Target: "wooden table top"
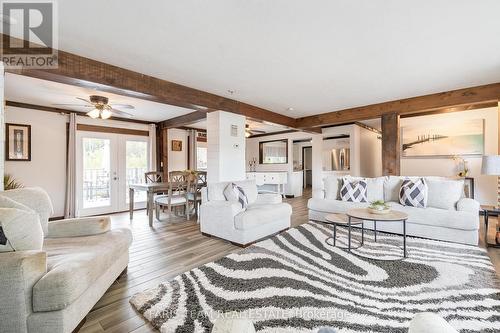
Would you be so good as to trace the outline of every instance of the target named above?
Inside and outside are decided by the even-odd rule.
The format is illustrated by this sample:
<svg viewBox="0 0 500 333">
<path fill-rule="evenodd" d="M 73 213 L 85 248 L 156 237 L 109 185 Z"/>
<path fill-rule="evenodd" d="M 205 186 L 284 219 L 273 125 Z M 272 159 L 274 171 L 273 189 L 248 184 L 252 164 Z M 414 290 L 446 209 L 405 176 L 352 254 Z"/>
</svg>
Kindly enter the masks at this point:
<svg viewBox="0 0 500 333">
<path fill-rule="evenodd" d="M 327 223 L 343 224 L 347 225 L 349 222 L 348 216 L 346 214 L 338 213 L 333 213 L 335 214 L 330 214 L 324 217 Z M 360 220 L 351 220 L 351 224 L 353 225 L 356 224 L 360 224 L 364 221 Z"/>
<path fill-rule="evenodd" d="M 392 210 L 388 213 L 384 214 L 374 214 L 369 212 L 367 208 L 359 208 L 357 209 L 352 209 L 347 212 L 347 216 L 351 217 L 365 220 L 378 221 L 400 221 L 408 219 L 408 214 L 396 210 Z"/>
</svg>

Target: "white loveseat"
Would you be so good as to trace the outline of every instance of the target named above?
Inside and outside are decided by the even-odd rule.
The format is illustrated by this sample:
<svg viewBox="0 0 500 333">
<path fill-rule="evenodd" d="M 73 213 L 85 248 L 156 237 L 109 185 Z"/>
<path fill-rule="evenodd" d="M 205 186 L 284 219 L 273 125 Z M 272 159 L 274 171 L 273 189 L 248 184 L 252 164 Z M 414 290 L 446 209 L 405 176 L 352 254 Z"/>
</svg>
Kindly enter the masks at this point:
<svg viewBox="0 0 500 333">
<path fill-rule="evenodd" d="M 368 184 L 367 189 L 368 201 L 383 200 L 389 203 L 393 209 L 407 213 L 410 217 L 407 221 L 407 235 L 474 245 L 478 244 L 479 214 L 480 204 L 475 200 L 463 197 L 463 180 L 456 180 L 440 177 L 424 177 L 428 186 L 428 202 L 426 208 L 419 208 L 404 206 L 399 203 L 399 191 L 403 180 L 409 177 L 395 176 L 374 178 L 365 178 Z M 370 203 L 358 203 L 341 201 L 339 194 L 342 181 L 342 177 L 329 176 L 324 179 L 324 190 L 314 191 L 313 196 L 308 202 L 309 220 L 324 221 L 325 216 L 331 213 L 344 213 L 353 208 L 367 207 Z M 381 223 L 377 223 L 377 230 L 402 234 L 402 226 L 397 223 Z M 373 222 L 365 222 L 365 228 L 373 229 Z"/>
<path fill-rule="evenodd" d="M 131 231 L 126 228 L 110 229 L 110 217 L 94 217 L 63 220 L 47 222 L 52 210 L 51 201 L 45 191 L 34 187 L 16 190 L 0 192 L 0 217 L 4 227 L 9 223 L 8 231 L 14 223 L 24 224 L 28 218 L 36 223 L 29 225 L 29 230 L 20 229 L 15 233 L 11 231 L 7 236 L 13 249 L 7 252 L 4 246 L 0 255 L 0 332 L 68 333 L 73 331 L 116 279 L 127 268 L 129 256 L 128 250 L 132 240 Z M 32 239 L 33 246 L 28 250 L 29 243 L 21 240 L 25 237 Z"/>
<path fill-rule="evenodd" d="M 241 246 L 246 246 L 256 241 L 289 228 L 292 210 L 290 205 L 282 202 L 282 197 L 278 194 L 258 194 L 257 187 L 254 179 L 244 181 L 235 181 L 234 183 L 242 188 L 247 196 L 249 204 L 246 210 L 241 211 L 241 205 L 237 203 L 226 201 L 223 191 L 230 182 L 210 183 L 202 190 L 202 203 L 200 207 L 200 226 L 202 234 L 214 236 L 224 239 Z"/>
</svg>

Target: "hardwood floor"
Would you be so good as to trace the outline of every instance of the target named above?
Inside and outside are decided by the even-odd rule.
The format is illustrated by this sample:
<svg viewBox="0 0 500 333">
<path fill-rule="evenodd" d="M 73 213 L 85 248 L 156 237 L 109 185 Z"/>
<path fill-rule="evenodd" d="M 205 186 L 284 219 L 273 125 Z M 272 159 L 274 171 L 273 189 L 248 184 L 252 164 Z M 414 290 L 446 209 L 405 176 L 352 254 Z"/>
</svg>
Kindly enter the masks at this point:
<svg viewBox="0 0 500 333">
<path fill-rule="evenodd" d="M 215 260 L 229 253 L 240 250 L 240 248 L 220 239 L 202 236 L 195 220 L 186 221 L 175 217 L 167 222 L 166 215 L 162 222 L 154 221 L 154 228 L 149 228 L 147 217 L 144 210 L 135 213 L 131 224 L 127 213 L 116 214 L 112 216 L 113 227 L 127 226 L 131 228 L 134 236 L 134 241 L 130 249 L 130 260 L 127 273 L 120 277 L 110 288 L 87 316 L 85 324 L 79 332 L 84 333 L 113 332 L 152 332 L 156 331 L 129 305 L 129 298 L 135 293 L 154 286 L 161 282 L 171 279 L 177 275 L 208 262 Z M 286 200 L 293 206 L 292 227 L 307 222 L 307 200 L 310 196 L 311 191 L 306 191 L 303 197 Z M 500 249 L 489 249 L 489 254 L 495 265 L 498 274 L 500 274 Z M 492 237 L 495 223 L 490 223 Z M 484 241 L 481 236 L 481 247 Z"/>
</svg>

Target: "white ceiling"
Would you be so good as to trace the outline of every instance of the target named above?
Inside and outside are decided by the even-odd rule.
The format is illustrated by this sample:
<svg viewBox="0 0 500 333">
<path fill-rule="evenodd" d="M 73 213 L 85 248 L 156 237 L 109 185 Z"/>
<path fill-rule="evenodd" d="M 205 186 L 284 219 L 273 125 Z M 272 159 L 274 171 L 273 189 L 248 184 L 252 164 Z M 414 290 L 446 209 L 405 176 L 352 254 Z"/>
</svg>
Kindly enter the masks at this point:
<svg viewBox="0 0 500 333">
<path fill-rule="evenodd" d="M 134 119 L 156 122 L 179 116 L 193 112 L 193 110 L 157 103 L 139 99 L 101 92 L 95 90 L 82 88 L 75 86 L 37 79 L 18 75 L 7 73 L 5 80 L 5 99 L 11 101 L 20 102 L 84 112 L 88 112 L 89 108 L 81 107 L 59 106 L 53 104 L 79 104 L 84 105 L 85 103 L 76 99 L 78 97 L 87 99 L 91 95 L 98 94 L 109 98 L 109 103 L 122 104 L 130 104 L 134 106 L 135 110 L 123 110 L 132 114 Z"/>
<path fill-rule="evenodd" d="M 131 0 L 59 0 L 59 48 L 81 55 L 199 89 L 226 96 L 280 113 L 297 117 L 403 98 L 496 82 L 500 81 L 500 0 L 439 0 L 431 1 L 395 0 L 325 0 L 312 2 L 304 0 L 228 0 L 194 1 L 153 0 L 148 2 Z M 227 90 L 235 90 L 231 97 Z"/>
</svg>

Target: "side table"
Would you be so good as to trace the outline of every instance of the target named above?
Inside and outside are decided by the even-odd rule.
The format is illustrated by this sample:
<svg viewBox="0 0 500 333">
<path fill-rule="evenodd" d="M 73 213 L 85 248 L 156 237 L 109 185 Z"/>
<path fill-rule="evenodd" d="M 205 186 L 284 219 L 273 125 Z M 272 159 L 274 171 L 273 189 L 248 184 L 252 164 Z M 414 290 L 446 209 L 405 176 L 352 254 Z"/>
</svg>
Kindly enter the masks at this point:
<svg viewBox="0 0 500 333">
<path fill-rule="evenodd" d="M 495 243 L 493 244 L 488 243 L 487 234 L 488 236 L 489 217 L 492 216 L 500 216 L 500 209 L 499 207 L 487 206 L 482 206 L 482 208 L 484 215 L 485 230 L 484 234 L 486 247 L 491 247 L 500 248 L 500 242 L 499 244 L 497 235 L 500 230 L 499 228 L 498 221 L 497 224 L 495 236 Z"/>
</svg>

